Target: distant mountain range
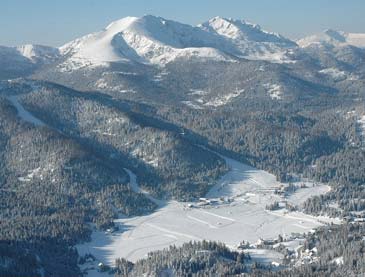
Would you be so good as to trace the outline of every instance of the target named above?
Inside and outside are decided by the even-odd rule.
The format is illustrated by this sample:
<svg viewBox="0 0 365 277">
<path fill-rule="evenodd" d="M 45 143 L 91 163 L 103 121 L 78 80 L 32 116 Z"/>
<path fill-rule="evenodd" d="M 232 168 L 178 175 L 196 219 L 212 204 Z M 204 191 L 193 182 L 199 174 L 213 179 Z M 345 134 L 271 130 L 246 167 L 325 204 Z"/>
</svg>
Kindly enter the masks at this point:
<svg viewBox="0 0 365 277">
<path fill-rule="evenodd" d="M 136 95 L 147 102 L 160 101 L 161 94 L 168 93 L 169 97 L 163 100 L 186 105 L 194 109 L 222 106 L 229 102 L 238 101 L 244 97 L 267 97 L 272 100 L 292 100 L 298 97 L 307 97 L 336 91 L 344 86 L 355 86 L 353 93 L 359 90 L 358 82 L 362 82 L 365 71 L 365 35 L 327 30 L 322 33 L 301 39 L 296 42 L 275 33 L 265 31 L 258 25 L 239 20 L 216 17 L 197 26 L 193 26 L 150 15 L 139 17 L 126 17 L 111 23 L 104 30 L 78 38 L 58 48 L 35 45 L 27 45 L 13 48 L 7 47 L 0 47 L 0 79 L 8 79 L 30 76 L 37 79 L 46 80 L 83 90 L 121 91 L 128 99 L 135 99 Z M 221 69 L 212 76 L 201 76 L 203 71 L 194 65 L 197 63 L 204 64 L 212 71 Z M 190 71 L 180 72 L 182 64 Z"/>
<path fill-rule="evenodd" d="M 48 63 L 58 60 L 63 59 L 62 67 L 72 68 L 76 69 L 85 66 L 94 66 L 105 65 L 111 62 L 134 62 L 148 64 L 163 65 L 176 59 L 195 58 L 210 60 L 234 61 L 239 59 L 262 60 L 280 63 L 287 62 L 293 62 L 295 58 L 294 52 L 298 52 L 302 48 L 310 47 L 314 45 L 349 46 L 365 48 L 365 34 L 348 33 L 331 30 L 326 30 L 322 33 L 307 37 L 294 42 L 276 33 L 266 31 L 256 24 L 249 23 L 243 20 L 238 20 L 216 17 L 197 26 L 193 26 L 155 16 L 148 15 L 141 17 L 128 17 L 112 22 L 104 30 L 78 38 L 58 48 L 36 45 L 27 45 L 13 48 L 9 47 L 0 47 L 0 57 L 6 56 L 18 63 L 22 61 L 26 64 L 30 62 L 35 63 Z"/>
</svg>

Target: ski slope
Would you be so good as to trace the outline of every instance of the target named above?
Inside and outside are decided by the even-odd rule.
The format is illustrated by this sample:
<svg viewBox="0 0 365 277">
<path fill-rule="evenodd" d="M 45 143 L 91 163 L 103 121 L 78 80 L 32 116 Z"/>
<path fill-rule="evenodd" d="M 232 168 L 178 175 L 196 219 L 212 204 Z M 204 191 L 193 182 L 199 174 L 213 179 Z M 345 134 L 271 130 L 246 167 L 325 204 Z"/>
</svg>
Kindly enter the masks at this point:
<svg viewBox="0 0 365 277">
<path fill-rule="evenodd" d="M 13 95 L 8 97 L 7 98 L 17 110 L 18 114 L 19 117 L 23 119 L 23 120 L 33 124 L 36 126 L 45 126 L 44 122 L 35 117 L 23 107 L 21 103 L 18 100 L 17 96 Z"/>
<path fill-rule="evenodd" d="M 189 203 L 173 201 L 168 202 L 158 201 L 160 207 L 156 212 L 144 216 L 128 218 L 121 218 L 115 221 L 120 228 L 119 232 L 109 234 L 102 232 L 94 232 L 90 243 L 79 245 L 78 250 L 81 255 L 91 253 L 100 261 L 109 265 L 113 265 L 116 258 L 123 257 L 133 262 L 145 257 L 149 252 L 162 249 L 174 244 L 179 245 L 192 240 L 210 240 L 223 242 L 233 249 L 243 240 L 253 243 L 261 238 L 266 239 L 275 238 L 280 234 L 286 236 L 293 232 L 303 233 L 322 225 L 324 221 L 332 221 L 328 218 L 315 217 L 298 212 L 289 213 L 284 210 L 272 211 L 265 210 L 265 206 L 269 203 L 283 200 L 281 196 L 274 194 L 274 190 L 282 185 L 274 176 L 266 172 L 225 157 L 226 162 L 230 170 L 209 192 L 206 197 L 216 204 L 202 205 L 202 203 Z M 286 199 L 288 202 L 301 203 L 310 196 L 322 194 L 328 192 L 330 187 L 323 185 L 315 185 L 307 181 L 307 188 L 300 189 Z M 127 171 L 131 176 L 132 188 L 137 191 L 141 191 L 137 185 L 135 175 L 129 171 Z"/>
</svg>

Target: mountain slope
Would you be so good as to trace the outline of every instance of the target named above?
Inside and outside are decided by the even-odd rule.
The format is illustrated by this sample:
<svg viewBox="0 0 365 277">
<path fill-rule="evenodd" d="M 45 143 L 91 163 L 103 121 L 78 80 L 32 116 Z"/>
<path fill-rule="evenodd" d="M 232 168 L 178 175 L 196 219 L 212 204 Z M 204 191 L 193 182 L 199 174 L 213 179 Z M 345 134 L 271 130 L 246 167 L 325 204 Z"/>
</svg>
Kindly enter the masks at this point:
<svg viewBox="0 0 365 277">
<path fill-rule="evenodd" d="M 54 61 L 58 58 L 59 58 L 59 50 L 56 48 L 51 47 L 47 46 L 37 45 L 28 44 L 26 45 L 19 46 L 15 48 L 21 55 L 35 63 L 39 63 L 48 64 Z"/>
<path fill-rule="evenodd" d="M 57 48 L 50 47 L 37 45 L 29 45 L 31 44 L 17 47 L 10 47 L 0 46 L 0 79 L 8 79 L 26 76 L 32 73 L 37 69 L 44 65 L 49 64 L 55 61 L 59 58 L 59 53 Z"/>
<path fill-rule="evenodd" d="M 278 62 L 283 61 L 288 59 L 286 50 L 297 47 L 296 43 L 278 34 L 269 32 L 264 30 L 258 25 L 249 23 L 243 20 L 236 20 L 216 17 L 198 26 L 203 30 L 221 37 L 226 45 L 229 44 L 230 48 L 234 49 L 233 54 L 249 59 L 266 60 Z"/>
<path fill-rule="evenodd" d="M 215 155 L 196 146 L 186 141 L 182 135 L 177 134 L 181 129 L 166 126 L 152 118 L 143 117 L 140 113 L 131 111 L 128 103 L 120 101 L 110 101 L 109 97 L 102 94 L 81 93 L 74 90 L 48 83 L 40 82 L 29 82 L 31 87 L 25 82 L 20 81 L 12 83 L 12 88 L 5 88 L 5 92 L 15 92 L 17 86 L 23 92 L 19 97 L 28 111 L 50 128 L 55 129 L 81 143 L 98 154 L 101 159 L 110 161 L 118 168 L 129 168 L 138 174 L 139 182 L 149 190 L 164 196 L 185 199 L 199 197 L 205 193 L 216 179 L 225 171 L 224 161 Z"/>
<path fill-rule="evenodd" d="M 140 18 L 134 17 L 127 17 L 113 22 L 103 30 L 75 40 L 61 47 L 60 52 L 68 58 L 61 66 L 64 70 L 86 66 L 99 66 L 111 62 L 134 62 L 156 64 L 162 65 L 180 58 L 188 59 L 193 57 L 207 60 L 230 61 L 240 58 L 272 60 L 278 61 L 282 60 L 287 49 L 296 47 L 295 43 L 277 34 L 266 32 L 256 25 L 249 24 L 243 21 L 237 21 L 220 18 L 214 18 L 207 22 L 195 27 L 159 17 L 148 15 Z"/>
<path fill-rule="evenodd" d="M 306 37 L 297 41 L 298 45 L 301 47 L 306 47 L 310 46 L 314 44 L 321 45 L 325 44 L 335 46 L 352 46 L 360 48 L 365 48 L 365 34 L 357 33 L 347 33 L 342 31 L 338 31 L 327 29 L 322 33 Z"/>
<path fill-rule="evenodd" d="M 108 62 L 123 62 L 130 61 L 144 63 L 163 64 L 180 57 L 195 57 L 210 58 L 222 60 L 227 60 L 230 58 L 219 50 L 204 46 L 203 40 L 199 42 L 201 34 L 206 37 L 208 36 L 199 29 L 191 26 L 153 16 L 145 16 L 140 18 L 132 17 L 127 17 L 112 23 L 100 32 L 88 35 L 64 45 L 60 50 L 63 55 L 70 56 L 70 60 L 76 64 L 85 64 L 102 65 Z"/>
</svg>

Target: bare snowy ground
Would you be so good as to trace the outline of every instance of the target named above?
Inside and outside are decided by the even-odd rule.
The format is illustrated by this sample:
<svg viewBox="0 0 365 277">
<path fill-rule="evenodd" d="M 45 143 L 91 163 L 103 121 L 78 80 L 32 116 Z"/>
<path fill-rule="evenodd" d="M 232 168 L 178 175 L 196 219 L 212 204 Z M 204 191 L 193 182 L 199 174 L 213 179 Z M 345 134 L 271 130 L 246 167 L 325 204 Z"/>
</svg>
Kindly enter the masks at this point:
<svg viewBox="0 0 365 277">
<path fill-rule="evenodd" d="M 191 90 L 190 94 L 188 95 L 195 96 L 199 96 L 199 97 L 192 100 L 186 101 L 182 101 L 182 103 L 194 109 L 203 109 L 206 107 L 218 107 L 223 106 L 227 104 L 233 100 L 235 98 L 239 96 L 245 91 L 244 89 L 240 89 L 240 90 L 237 89 L 233 92 L 222 95 L 220 95 L 211 99 L 206 99 L 209 94 L 210 93 L 205 91 L 199 90 Z"/>
<path fill-rule="evenodd" d="M 283 99 L 282 98 L 283 93 L 282 86 L 277 84 L 272 84 L 268 83 L 270 84 L 265 84 L 264 87 L 267 91 L 272 99 L 277 100 Z"/>
<path fill-rule="evenodd" d="M 192 240 L 209 240 L 225 242 L 231 248 L 236 249 L 239 243 L 243 240 L 255 243 L 259 238 L 268 239 L 275 238 L 280 234 L 288 237 L 292 232 L 303 233 L 333 220 L 323 217 L 315 217 L 298 212 L 288 212 L 284 209 L 276 211 L 268 211 L 264 209 L 266 205 L 275 201 L 285 201 L 297 203 L 301 203 L 310 196 L 322 194 L 328 191 L 330 187 L 323 185 L 312 186 L 307 181 L 307 188 L 299 189 L 287 198 L 275 194 L 274 190 L 282 186 L 273 175 L 246 165 L 231 159 L 225 158 L 231 170 L 213 187 L 206 197 L 210 204 L 206 204 L 203 200 L 197 203 L 185 203 L 173 201 L 165 203 L 159 200 L 160 209 L 154 213 L 139 217 L 116 219 L 121 231 L 111 234 L 100 232 L 94 232 L 90 243 L 79 245 L 78 250 L 81 255 L 91 253 L 99 260 L 109 265 L 113 265 L 116 258 L 123 257 L 131 261 L 135 261 L 145 257 L 149 252 L 162 249 L 174 244 L 179 245 Z M 136 191 L 140 191 L 134 174 L 128 171 L 131 176 L 131 185 Z M 264 259 L 263 253 L 257 253 L 261 260 Z M 275 262 L 281 257 L 275 256 Z"/>
<path fill-rule="evenodd" d="M 339 70 L 338 68 L 333 67 L 331 68 L 327 68 L 320 71 L 318 72 L 320 73 L 329 76 L 336 81 L 342 81 L 347 79 L 350 80 L 358 80 L 359 78 L 359 77 L 353 74 L 351 74 L 347 72 Z"/>
<path fill-rule="evenodd" d="M 42 121 L 35 117 L 25 109 L 24 108 L 20 102 L 18 100 L 17 96 L 14 95 L 7 97 L 9 101 L 10 101 L 17 110 L 19 118 L 20 117 L 24 120 L 37 126 L 43 126 L 45 125 Z"/>
</svg>

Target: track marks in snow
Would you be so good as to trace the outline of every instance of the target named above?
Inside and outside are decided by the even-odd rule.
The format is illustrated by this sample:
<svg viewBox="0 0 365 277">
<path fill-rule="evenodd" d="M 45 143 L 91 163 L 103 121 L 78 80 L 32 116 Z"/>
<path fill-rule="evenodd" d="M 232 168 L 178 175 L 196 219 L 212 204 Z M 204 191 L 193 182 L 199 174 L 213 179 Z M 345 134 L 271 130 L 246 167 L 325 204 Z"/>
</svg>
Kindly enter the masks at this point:
<svg viewBox="0 0 365 277">
<path fill-rule="evenodd" d="M 211 228 L 216 229 L 218 229 L 218 227 L 213 225 L 208 222 L 202 220 L 192 216 L 189 215 L 187 216 L 188 218 L 203 224 L 207 225 Z"/>
<path fill-rule="evenodd" d="M 216 213 L 213 213 L 205 211 L 201 211 L 199 212 L 207 214 L 223 219 L 228 220 L 232 222 L 236 222 L 236 220 L 231 218 L 215 214 Z"/>
<path fill-rule="evenodd" d="M 146 225 L 155 229 L 169 234 L 185 237 L 192 240 L 200 240 L 203 239 L 192 235 L 190 235 L 183 233 L 178 232 L 169 230 L 163 227 L 161 227 L 151 223 L 147 223 Z"/>
</svg>

